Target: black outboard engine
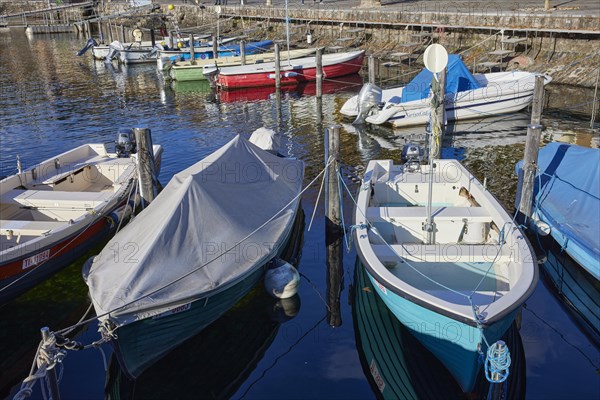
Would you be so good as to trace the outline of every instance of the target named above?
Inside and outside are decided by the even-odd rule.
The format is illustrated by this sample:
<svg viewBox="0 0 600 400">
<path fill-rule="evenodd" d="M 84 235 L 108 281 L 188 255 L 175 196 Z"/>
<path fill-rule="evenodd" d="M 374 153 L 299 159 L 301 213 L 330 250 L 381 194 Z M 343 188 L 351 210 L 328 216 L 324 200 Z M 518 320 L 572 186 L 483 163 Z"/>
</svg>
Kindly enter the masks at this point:
<svg viewBox="0 0 600 400">
<path fill-rule="evenodd" d="M 117 140 L 115 143 L 115 151 L 118 157 L 130 157 L 130 155 L 137 152 L 135 138 L 134 134 L 132 129 L 126 128 L 119 128 L 117 135 Z"/>
<path fill-rule="evenodd" d="M 90 38 L 82 49 L 76 53 L 77 56 L 81 56 L 86 53 L 89 49 L 95 46 L 98 46 L 98 43 L 92 38 Z"/>
</svg>

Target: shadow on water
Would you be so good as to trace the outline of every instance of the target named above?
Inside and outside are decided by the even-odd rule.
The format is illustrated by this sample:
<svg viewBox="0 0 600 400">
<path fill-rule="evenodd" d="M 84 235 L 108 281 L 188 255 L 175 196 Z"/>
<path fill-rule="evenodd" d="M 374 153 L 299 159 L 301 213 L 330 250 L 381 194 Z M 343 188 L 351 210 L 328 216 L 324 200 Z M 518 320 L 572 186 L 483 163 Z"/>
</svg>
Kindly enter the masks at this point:
<svg viewBox="0 0 600 400">
<path fill-rule="evenodd" d="M 377 398 L 389 399 L 483 399 L 487 397 L 490 386 L 481 371 L 473 393 L 465 394 L 449 372 L 434 355 L 429 352 L 392 314 L 378 296 L 367 277 L 363 266 L 356 260 L 353 300 L 353 316 L 356 338 L 357 349 L 359 353 L 363 370 Z M 525 399 L 525 357 L 521 340 L 516 324 L 514 322 L 503 338 L 510 350 L 512 360 L 509 377 L 503 389 L 507 399 Z"/>
</svg>

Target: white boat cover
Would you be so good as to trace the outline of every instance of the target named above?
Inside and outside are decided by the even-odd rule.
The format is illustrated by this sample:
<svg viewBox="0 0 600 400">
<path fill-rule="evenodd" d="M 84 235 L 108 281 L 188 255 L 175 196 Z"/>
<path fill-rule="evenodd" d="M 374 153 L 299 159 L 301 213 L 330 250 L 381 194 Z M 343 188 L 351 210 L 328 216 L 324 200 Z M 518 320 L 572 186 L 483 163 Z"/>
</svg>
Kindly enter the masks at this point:
<svg viewBox="0 0 600 400">
<path fill-rule="evenodd" d="M 83 273 L 96 311 L 101 320 L 108 319 L 118 326 L 156 315 L 199 298 L 207 297 L 238 282 L 276 255 L 293 223 L 299 200 L 303 179 L 304 165 L 302 161 L 278 157 L 263 150 L 238 135 L 224 146 L 196 164 L 177 174 L 151 204 L 109 242 Z"/>
</svg>

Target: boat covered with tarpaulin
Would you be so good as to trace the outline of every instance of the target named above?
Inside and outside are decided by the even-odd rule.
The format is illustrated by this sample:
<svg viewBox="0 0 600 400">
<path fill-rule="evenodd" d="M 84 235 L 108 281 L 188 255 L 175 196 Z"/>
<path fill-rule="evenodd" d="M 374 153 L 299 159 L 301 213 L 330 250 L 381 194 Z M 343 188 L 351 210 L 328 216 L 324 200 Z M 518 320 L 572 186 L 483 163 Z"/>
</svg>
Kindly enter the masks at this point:
<svg viewBox="0 0 600 400">
<path fill-rule="evenodd" d="M 180 330 L 188 331 L 190 335 L 197 333 L 224 313 L 252 288 L 263 274 L 266 264 L 281 253 L 291 233 L 299 206 L 299 196 L 303 179 L 304 165 L 302 161 L 279 157 L 261 149 L 239 135 L 196 164 L 177 174 L 156 198 L 137 218 L 110 241 L 101 253 L 84 266 L 84 275 L 100 324 L 101 334 L 112 342 L 122 366 L 129 376 L 135 377 L 165 352 L 165 348 L 172 348 Z"/>
</svg>

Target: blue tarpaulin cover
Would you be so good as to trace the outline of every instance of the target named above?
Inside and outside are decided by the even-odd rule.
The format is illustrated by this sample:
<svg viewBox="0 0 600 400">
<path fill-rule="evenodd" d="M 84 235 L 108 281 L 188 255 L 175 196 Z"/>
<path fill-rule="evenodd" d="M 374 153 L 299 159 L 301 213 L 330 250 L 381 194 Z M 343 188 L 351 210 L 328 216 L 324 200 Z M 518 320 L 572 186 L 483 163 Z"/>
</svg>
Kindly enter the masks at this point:
<svg viewBox="0 0 600 400">
<path fill-rule="evenodd" d="M 455 54 L 448 55 L 448 60 L 445 93 L 456 93 L 480 88 L 481 86 L 461 60 L 460 56 Z M 402 93 L 401 102 L 405 102 L 423 99 L 428 97 L 432 80 L 433 74 L 425 68 L 411 81 L 408 83 Z"/>
<path fill-rule="evenodd" d="M 534 204 L 541 219 L 550 225 L 552 237 L 563 247 L 571 257 L 598 279 L 600 279 L 600 149 L 593 149 L 572 145 L 553 142 L 541 149 L 538 158 L 539 173 L 536 177 Z M 522 167 L 522 160 L 516 166 L 518 172 Z"/>
</svg>

